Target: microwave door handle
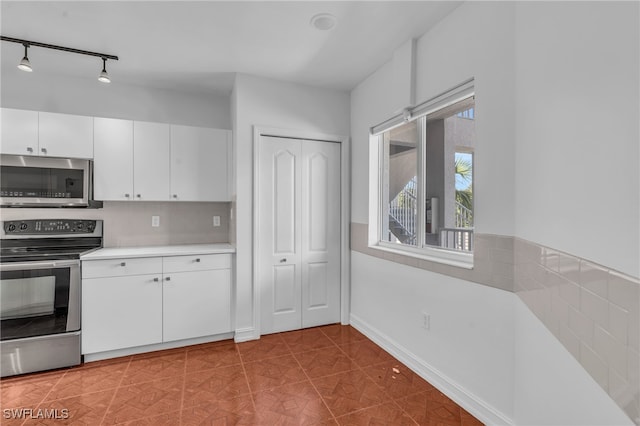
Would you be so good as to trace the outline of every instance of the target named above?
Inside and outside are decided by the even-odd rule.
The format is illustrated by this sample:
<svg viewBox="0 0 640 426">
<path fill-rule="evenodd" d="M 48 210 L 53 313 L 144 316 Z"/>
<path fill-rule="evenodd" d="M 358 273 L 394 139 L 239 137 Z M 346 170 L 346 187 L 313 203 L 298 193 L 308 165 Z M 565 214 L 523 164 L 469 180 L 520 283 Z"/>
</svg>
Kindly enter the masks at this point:
<svg viewBox="0 0 640 426">
<path fill-rule="evenodd" d="M 12 271 L 16 270 L 37 269 L 48 269 L 70 267 L 74 266 L 79 267 L 81 260 L 75 259 L 73 260 L 43 261 L 27 262 L 22 262 L 8 263 L 0 264 L 0 271 Z"/>
</svg>

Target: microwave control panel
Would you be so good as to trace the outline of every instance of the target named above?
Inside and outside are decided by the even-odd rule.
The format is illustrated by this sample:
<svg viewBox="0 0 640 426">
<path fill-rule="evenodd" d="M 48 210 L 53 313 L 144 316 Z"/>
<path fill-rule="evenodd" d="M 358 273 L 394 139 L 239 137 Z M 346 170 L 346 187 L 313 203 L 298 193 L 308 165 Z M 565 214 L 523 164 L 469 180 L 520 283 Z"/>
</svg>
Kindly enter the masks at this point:
<svg viewBox="0 0 640 426">
<path fill-rule="evenodd" d="M 59 219 L 51 220 L 28 220 L 6 221 L 2 224 L 5 234 L 19 235 L 37 235 L 82 234 L 93 233 L 96 227 L 96 220 Z"/>
</svg>

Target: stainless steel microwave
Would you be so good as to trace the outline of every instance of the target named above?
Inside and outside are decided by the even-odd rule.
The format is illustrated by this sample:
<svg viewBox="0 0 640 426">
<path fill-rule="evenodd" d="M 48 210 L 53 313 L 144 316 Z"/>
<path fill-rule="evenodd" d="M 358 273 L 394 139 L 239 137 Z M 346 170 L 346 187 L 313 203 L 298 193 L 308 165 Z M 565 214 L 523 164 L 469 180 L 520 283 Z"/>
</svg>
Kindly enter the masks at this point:
<svg viewBox="0 0 640 426">
<path fill-rule="evenodd" d="M 92 198 L 92 160 L 12 155 L 2 154 L 0 160 L 0 206 L 5 207 L 99 207 L 94 204 Z"/>
</svg>

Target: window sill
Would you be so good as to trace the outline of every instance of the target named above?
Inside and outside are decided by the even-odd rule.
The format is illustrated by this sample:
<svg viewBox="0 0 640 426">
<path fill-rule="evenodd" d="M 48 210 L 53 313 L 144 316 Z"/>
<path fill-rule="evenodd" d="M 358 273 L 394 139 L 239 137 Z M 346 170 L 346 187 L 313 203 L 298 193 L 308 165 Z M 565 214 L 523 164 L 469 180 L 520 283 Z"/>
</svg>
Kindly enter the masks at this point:
<svg viewBox="0 0 640 426">
<path fill-rule="evenodd" d="M 406 247 L 398 248 L 397 245 L 380 242 L 369 246 L 368 248 L 385 252 L 432 262 L 471 270 L 474 266 L 473 257 L 473 253 L 466 253 L 454 251 L 435 248 L 422 248 L 424 249 Z"/>
</svg>

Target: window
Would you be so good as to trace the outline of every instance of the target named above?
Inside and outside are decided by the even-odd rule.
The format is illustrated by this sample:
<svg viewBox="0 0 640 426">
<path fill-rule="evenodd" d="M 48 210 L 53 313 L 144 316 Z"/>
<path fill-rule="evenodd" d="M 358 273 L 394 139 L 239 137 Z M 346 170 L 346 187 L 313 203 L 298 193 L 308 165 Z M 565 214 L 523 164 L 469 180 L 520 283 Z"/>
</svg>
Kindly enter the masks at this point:
<svg viewBox="0 0 640 426">
<path fill-rule="evenodd" d="M 370 245 L 383 249 L 403 252 L 410 255 L 467 267 L 472 264 L 474 211 L 473 177 L 475 141 L 475 101 L 472 82 L 464 85 L 415 108 L 372 129 L 373 148 L 371 153 L 377 156 L 378 172 L 371 191 L 377 201 L 371 207 L 376 209 L 370 222 Z"/>
</svg>

